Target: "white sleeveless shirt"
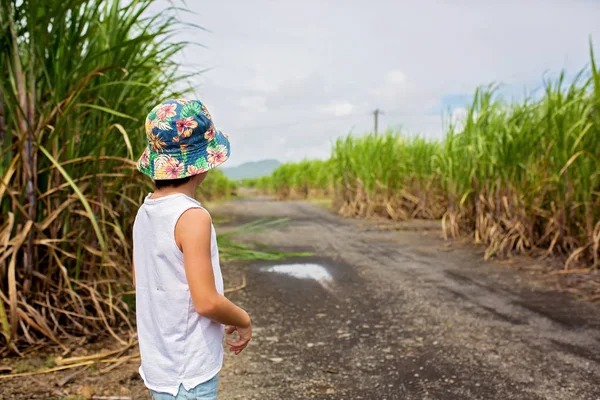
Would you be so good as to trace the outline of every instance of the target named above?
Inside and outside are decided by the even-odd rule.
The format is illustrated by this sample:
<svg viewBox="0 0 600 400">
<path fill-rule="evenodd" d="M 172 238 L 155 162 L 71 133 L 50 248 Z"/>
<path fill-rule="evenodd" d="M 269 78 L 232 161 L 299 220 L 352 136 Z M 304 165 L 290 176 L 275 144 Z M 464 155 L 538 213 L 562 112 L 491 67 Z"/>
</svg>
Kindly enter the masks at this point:
<svg viewBox="0 0 600 400">
<path fill-rule="evenodd" d="M 190 208 L 202 208 L 200 203 L 184 194 L 175 194 L 151 200 L 149 194 L 137 214 L 133 229 L 135 278 L 136 282 L 136 314 L 141 363 L 139 371 L 147 387 L 152 390 L 176 395 L 181 384 L 188 390 L 214 377 L 221 369 L 223 357 L 222 341 L 224 334 L 224 326 L 198 314 L 195 310 L 185 273 L 183 255 L 175 241 L 175 226 L 181 215 Z M 223 294 L 223 285 L 215 230 L 211 222 L 211 257 L 217 293 Z"/>
</svg>

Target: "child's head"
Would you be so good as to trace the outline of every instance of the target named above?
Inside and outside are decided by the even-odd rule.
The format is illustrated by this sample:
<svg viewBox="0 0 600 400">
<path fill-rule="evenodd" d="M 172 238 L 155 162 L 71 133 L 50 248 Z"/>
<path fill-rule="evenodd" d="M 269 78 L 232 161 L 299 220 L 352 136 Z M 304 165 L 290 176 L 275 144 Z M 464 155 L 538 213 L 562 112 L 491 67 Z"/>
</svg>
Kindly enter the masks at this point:
<svg viewBox="0 0 600 400">
<path fill-rule="evenodd" d="M 155 181 L 157 188 L 181 186 L 193 180 L 196 184 L 200 184 L 209 170 L 223 163 L 230 157 L 230 144 L 228 136 L 215 128 L 210 114 L 204 105 L 198 100 L 190 100 L 178 99 L 165 101 L 153 108 L 146 118 L 145 126 L 148 145 L 137 163 L 138 169 Z"/>
</svg>

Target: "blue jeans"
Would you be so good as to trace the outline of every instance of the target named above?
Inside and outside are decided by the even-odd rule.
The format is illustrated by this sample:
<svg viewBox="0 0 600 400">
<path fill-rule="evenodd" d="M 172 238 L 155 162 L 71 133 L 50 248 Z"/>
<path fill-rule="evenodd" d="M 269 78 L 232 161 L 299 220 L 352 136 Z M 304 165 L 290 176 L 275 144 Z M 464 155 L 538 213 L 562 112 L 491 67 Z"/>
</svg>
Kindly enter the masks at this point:
<svg viewBox="0 0 600 400">
<path fill-rule="evenodd" d="M 161 392 L 157 392 L 150 390 L 152 396 L 152 400 L 217 400 L 218 384 L 218 375 L 215 375 L 213 378 L 187 391 L 181 384 L 176 397 L 168 393 Z"/>
</svg>

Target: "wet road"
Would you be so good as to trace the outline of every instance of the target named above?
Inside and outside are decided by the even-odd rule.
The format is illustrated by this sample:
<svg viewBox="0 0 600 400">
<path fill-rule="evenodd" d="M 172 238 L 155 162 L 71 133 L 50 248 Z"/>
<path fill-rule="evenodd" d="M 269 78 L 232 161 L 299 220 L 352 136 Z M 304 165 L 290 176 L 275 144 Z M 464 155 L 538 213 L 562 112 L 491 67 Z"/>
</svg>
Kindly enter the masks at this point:
<svg viewBox="0 0 600 400">
<path fill-rule="evenodd" d="M 229 296 L 247 308 L 255 321 L 255 339 L 241 357 L 228 356 L 221 378 L 221 395 L 225 399 L 520 399 L 600 400 L 600 312 L 598 306 L 575 302 L 565 295 L 541 288 L 513 268 L 483 261 L 480 255 L 462 246 L 449 246 L 442 241 L 439 229 L 430 223 L 398 225 L 399 231 L 381 231 L 373 222 L 343 219 L 318 206 L 306 203 L 261 201 L 250 199 L 226 203 L 213 211 L 231 217 L 239 223 L 265 217 L 289 217 L 288 222 L 258 234 L 254 233 L 245 238 L 290 251 L 313 251 L 313 256 L 277 262 L 227 265 L 223 269 L 229 286 L 235 286 L 243 273 L 247 275 L 248 287 Z"/>
</svg>

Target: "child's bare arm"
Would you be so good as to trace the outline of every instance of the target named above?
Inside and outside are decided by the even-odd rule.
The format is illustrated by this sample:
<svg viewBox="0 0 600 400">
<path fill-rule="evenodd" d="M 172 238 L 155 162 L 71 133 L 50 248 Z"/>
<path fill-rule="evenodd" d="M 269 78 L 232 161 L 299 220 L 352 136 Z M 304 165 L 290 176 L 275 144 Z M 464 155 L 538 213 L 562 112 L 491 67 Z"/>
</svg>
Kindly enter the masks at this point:
<svg viewBox="0 0 600 400">
<path fill-rule="evenodd" d="M 200 314 L 222 324 L 232 325 L 237 327 L 246 328 L 250 326 L 250 318 L 246 312 L 218 293 L 215 286 L 211 258 L 211 222 L 210 217 L 203 209 L 189 209 L 180 218 L 175 229 L 175 237 L 177 244 L 183 252 L 185 270 L 192 298 L 196 311 Z"/>
</svg>

